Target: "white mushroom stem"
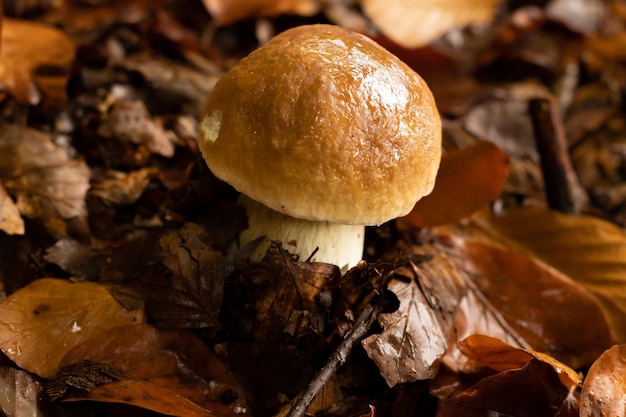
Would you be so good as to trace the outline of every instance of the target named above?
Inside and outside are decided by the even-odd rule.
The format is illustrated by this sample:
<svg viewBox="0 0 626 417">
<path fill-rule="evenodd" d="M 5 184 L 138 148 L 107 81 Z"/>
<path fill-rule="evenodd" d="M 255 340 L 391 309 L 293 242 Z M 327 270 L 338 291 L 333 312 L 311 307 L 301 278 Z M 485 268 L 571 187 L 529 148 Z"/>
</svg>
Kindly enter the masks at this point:
<svg viewBox="0 0 626 417">
<path fill-rule="evenodd" d="M 247 210 L 249 228 L 243 231 L 239 237 L 241 246 L 261 236 L 267 237 L 251 256 L 252 260 L 258 261 L 262 258 L 272 241 L 280 241 L 285 249 L 292 254 L 296 254 L 303 261 L 308 259 L 313 254 L 312 261 L 322 262 L 334 264 L 345 270 L 354 266 L 362 259 L 364 244 L 364 237 L 365 229 L 363 225 L 347 225 L 299 219 L 288 216 L 275 211 L 243 195 L 239 201 Z"/>
</svg>

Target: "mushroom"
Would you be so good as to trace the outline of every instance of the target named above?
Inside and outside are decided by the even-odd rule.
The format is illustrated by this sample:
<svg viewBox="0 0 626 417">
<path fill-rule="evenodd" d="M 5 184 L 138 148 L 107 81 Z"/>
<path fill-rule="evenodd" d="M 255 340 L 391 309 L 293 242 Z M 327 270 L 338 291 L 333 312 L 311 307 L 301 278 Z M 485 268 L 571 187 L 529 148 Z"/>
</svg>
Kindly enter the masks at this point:
<svg viewBox="0 0 626 417">
<path fill-rule="evenodd" d="M 199 147 L 212 173 L 242 193 L 240 201 L 247 209 L 249 228 L 239 236 L 241 244 L 262 236 L 267 238 L 252 257 L 260 260 L 271 241 L 280 241 L 289 252 L 305 259 L 336 264 L 342 268 L 353 267 L 363 258 L 364 225 L 378 225 L 408 213 L 420 198 L 430 193 L 433 188 L 441 156 L 441 122 L 431 91 L 421 77 L 395 56 L 367 37 L 336 26 L 319 24 L 300 26 L 281 33 L 240 61 L 218 81 L 207 100 L 199 129 Z"/>
</svg>

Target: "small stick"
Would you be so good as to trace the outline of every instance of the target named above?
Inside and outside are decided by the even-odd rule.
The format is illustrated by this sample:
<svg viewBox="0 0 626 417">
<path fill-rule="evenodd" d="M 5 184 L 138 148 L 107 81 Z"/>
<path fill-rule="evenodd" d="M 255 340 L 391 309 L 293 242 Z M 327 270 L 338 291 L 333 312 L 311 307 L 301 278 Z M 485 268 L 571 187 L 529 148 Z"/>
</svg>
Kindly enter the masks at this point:
<svg viewBox="0 0 626 417">
<path fill-rule="evenodd" d="M 305 390 L 304 391 L 285 417 L 302 417 L 305 413 L 307 409 L 326 384 L 336 372 L 337 368 L 345 363 L 354 345 L 365 336 L 381 309 L 380 307 L 368 304 L 358 318 L 353 329 L 349 332 Z"/>
<path fill-rule="evenodd" d="M 545 186 L 546 199 L 550 208 L 559 211 L 569 213 L 577 213 L 587 201 L 587 195 L 580 185 L 568 154 L 567 144 L 558 109 L 558 105 L 554 97 L 548 98 L 536 98 L 529 101 L 529 113 L 531 118 L 536 139 L 536 144 L 540 157 L 541 165 Z"/>
</svg>

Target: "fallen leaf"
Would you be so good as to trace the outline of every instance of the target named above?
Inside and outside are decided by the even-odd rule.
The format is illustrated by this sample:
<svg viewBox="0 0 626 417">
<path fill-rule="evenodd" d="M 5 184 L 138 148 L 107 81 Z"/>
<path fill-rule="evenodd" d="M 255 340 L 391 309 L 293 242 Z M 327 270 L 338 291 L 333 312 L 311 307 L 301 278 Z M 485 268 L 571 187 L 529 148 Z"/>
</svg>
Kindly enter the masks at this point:
<svg viewBox="0 0 626 417">
<path fill-rule="evenodd" d="M 38 23 L 4 17 L 2 21 L 2 28 L 1 35 L 2 53 L 0 57 L 0 90 L 7 90 L 19 101 L 26 104 L 34 105 L 40 103 L 41 95 L 37 85 L 37 78 L 36 71 L 43 68 L 52 69 L 64 72 L 60 77 L 66 80 L 69 74 L 70 66 L 74 59 L 76 45 L 72 40 L 64 33 L 50 26 Z"/>
<path fill-rule="evenodd" d="M 70 159 L 67 150 L 55 145 L 48 134 L 26 127 L 5 124 L 0 131 L 0 169 L 0 177 L 7 191 L 16 198 L 16 203 L 22 215 L 44 221 L 53 218 L 67 219 L 73 217 L 86 215 L 85 197 L 89 186 L 89 169 L 83 161 Z"/>
<path fill-rule="evenodd" d="M 482 0 L 469 3 L 462 0 L 440 0 L 435 3 L 427 0 L 360 0 L 360 4 L 365 13 L 384 34 L 400 45 L 411 48 L 427 45 L 448 31 L 472 24 L 485 24 L 491 21 L 501 0 Z"/>
<path fill-rule="evenodd" d="M 583 384 L 580 396 L 580 417 L 593 417 L 597 416 L 608 417 L 620 417 L 626 415 L 626 381 L 624 377 L 626 373 L 626 345 L 615 345 L 603 353 L 590 368 Z"/>
<path fill-rule="evenodd" d="M 456 222 L 496 199 L 500 194 L 509 174 L 510 158 L 496 145 L 487 141 L 479 141 L 473 145 L 450 152 L 443 157 L 437 176 L 435 187 L 432 193 L 418 201 L 416 205 L 408 215 L 397 220 L 418 227 L 429 227 Z"/>
<path fill-rule="evenodd" d="M 50 400 L 54 401 L 60 398 L 70 389 L 77 389 L 84 392 L 90 392 L 98 385 L 112 382 L 118 380 L 124 379 L 128 377 L 124 372 L 110 365 L 86 360 L 69 365 L 61 367 L 53 379 L 46 384 L 46 392 Z"/>
<path fill-rule="evenodd" d="M 98 181 L 94 181 L 88 195 L 97 197 L 110 204 L 127 205 L 135 203 L 141 196 L 152 177 L 156 175 L 158 171 L 153 168 L 145 168 L 130 172 L 124 172 L 109 170 L 105 173 L 104 177 Z"/>
<path fill-rule="evenodd" d="M 571 368 L 552 357 L 541 352 L 518 348 L 510 345 L 496 338 L 483 335 L 472 335 L 459 342 L 459 347 L 462 352 L 469 357 L 482 363 L 499 372 L 521 368 L 534 358 L 548 364 L 554 368 L 564 386 L 569 387 L 575 387 L 582 383 L 581 377 Z"/>
<path fill-rule="evenodd" d="M 189 417 L 244 416 L 249 414 L 243 392 L 229 371 L 216 357 L 205 344 L 190 333 L 179 330 L 159 330 L 145 324 L 138 324 L 113 328 L 90 339 L 68 352 L 61 363 L 62 367 L 88 360 L 113 366 L 127 374 L 128 378 L 98 386 L 87 393 L 72 392 L 65 400 L 72 401 L 83 400 L 125 403 L 173 416 Z"/>
<path fill-rule="evenodd" d="M 447 241 L 448 245 L 442 247 L 466 274 L 474 285 L 505 322 L 507 326 L 533 349 L 547 353 L 577 368 L 590 365 L 600 353 L 613 343 L 610 327 L 601 306 L 585 287 L 545 264 L 523 253 L 508 250 L 495 244 L 468 238 L 454 237 Z"/>
<path fill-rule="evenodd" d="M 503 416 L 528 417 L 557 417 L 559 409 L 570 400 L 570 392 L 562 383 L 556 370 L 548 363 L 533 358 L 521 368 L 502 372 L 482 379 L 474 385 L 441 404 L 437 417 L 455 417 L 462 416 L 466 417 Z"/>
<path fill-rule="evenodd" d="M 49 278 L 42 278 L 31 283 L 12 294 L 0 303 L 0 349 L 12 360 L 22 368 L 45 378 L 53 377 L 61 360 L 70 349 L 93 336 L 119 325 L 142 322 L 144 313 L 139 310 L 127 311 L 110 295 L 105 286 L 93 282 L 72 283 L 66 280 Z"/>
<path fill-rule="evenodd" d="M 615 339 L 619 342 L 626 340 L 626 233 L 619 227 L 606 221 L 590 216 L 565 214 L 543 208 L 529 207 L 511 211 L 500 217 L 477 217 L 475 221 L 485 233 L 491 234 L 493 238 L 526 252 L 548 264 L 584 286 L 595 295 L 608 315 Z"/>
<path fill-rule="evenodd" d="M 48 415 L 42 403 L 43 388 L 38 380 L 26 371 L 6 367 L 0 367 L 0 412 L 3 416 L 20 417 L 44 417 Z"/>
<path fill-rule="evenodd" d="M 24 222 L 20 215 L 19 210 L 16 205 L 6 191 L 1 182 L 0 183 L 0 229 L 6 233 L 9 234 L 23 235 L 25 231 L 25 227 Z"/>
<path fill-rule="evenodd" d="M 321 5 L 319 1 L 313 0 L 207 0 L 202 0 L 205 6 L 218 25 L 228 25 L 238 21 L 255 17 L 259 17 L 276 16 L 282 14 L 295 14 L 303 16 L 311 16 L 319 11 Z"/>
<path fill-rule="evenodd" d="M 396 274 L 387 285 L 387 289 L 396 295 L 400 303 L 399 308 L 391 313 L 383 313 L 378 316 L 378 321 L 384 329 L 381 334 L 375 334 L 366 338 L 361 342 L 367 354 L 374 362 L 387 383 L 391 387 L 404 382 L 410 382 L 432 378 L 437 375 L 441 361 L 447 349 L 447 329 L 444 329 L 433 299 L 430 295 L 427 283 L 431 277 L 422 278 L 416 274 L 409 273 L 400 275 Z"/>
</svg>

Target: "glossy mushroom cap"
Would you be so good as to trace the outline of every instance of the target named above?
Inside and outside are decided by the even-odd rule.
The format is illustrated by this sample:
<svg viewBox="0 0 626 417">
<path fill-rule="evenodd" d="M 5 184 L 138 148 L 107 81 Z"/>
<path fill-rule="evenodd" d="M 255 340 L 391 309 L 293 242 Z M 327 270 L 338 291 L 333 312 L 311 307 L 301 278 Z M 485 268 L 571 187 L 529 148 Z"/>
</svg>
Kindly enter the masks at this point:
<svg viewBox="0 0 626 417">
<path fill-rule="evenodd" d="M 441 122 L 431 91 L 421 77 L 388 51 L 366 37 L 332 25 L 308 25 L 288 30 L 280 34 L 242 60 L 222 77 L 208 98 L 200 128 L 199 146 L 208 165 L 214 174 L 244 194 L 272 209 L 296 218 L 337 223 L 376 225 L 408 213 L 417 201 L 432 191 L 441 156 Z"/>
</svg>

